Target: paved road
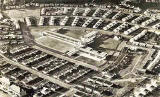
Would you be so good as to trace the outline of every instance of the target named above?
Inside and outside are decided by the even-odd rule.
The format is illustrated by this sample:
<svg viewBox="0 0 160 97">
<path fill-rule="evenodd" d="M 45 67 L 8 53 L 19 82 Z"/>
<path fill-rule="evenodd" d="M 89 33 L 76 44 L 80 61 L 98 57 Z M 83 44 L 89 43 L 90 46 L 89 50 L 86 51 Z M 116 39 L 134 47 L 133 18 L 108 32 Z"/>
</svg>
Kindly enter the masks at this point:
<svg viewBox="0 0 160 97">
<path fill-rule="evenodd" d="M 12 60 L 8 58 L 2 54 L 0 52 L 0 56 L 1 56 L 9 63 L 15 65 L 24 70 L 29 71 L 29 72 L 38 76 L 41 78 L 43 78 L 49 81 L 59 85 L 65 88 L 69 88 L 72 87 L 72 86 L 61 81 L 49 76 L 37 71 L 23 65 Z"/>
<path fill-rule="evenodd" d="M 74 63 L 78 65 L 81 65 L 85 67 L 90 68 L 94 70 L 98 71 L 98 68 L 96 66 L 85 63 L 71 58 L 67 57 L 63 55 L 62 54 L 62 53 L 52 49 L 50 49 L 37 43 L 35 43 L 34 38 L 31 34 L 28 27 L 23 23 L 20 23 L 22 34 L 23 32 L 24 38 L 27 44 L 28 43 L 33 44 L 33 48 L 39 49 L 40 50 L 52 55 L 62 59 L 64 59 L 70 62 Z"/>
<path fill-rule="evenodd" d="M 52 55 L 58 58 L 60 58 L 68 61 L 76 64 L 77 65 L 81 65 L 85 67 L 90 68 L 96 71 L 99 71 L 99 68 L 95 66 L 93 65 L 95 64 L 92 65 L 85 63 L 81 61 L 76 60 L 72 58 L 70 58 L 66 56 L 56 53 L 51 49 L 48 48 L 41 45 L 36 46 L 38 45 L 34 45 L 33 48 L 37 49 Z"/>
<path fill-rule="evenodd" d="M 34 38 L 31 34 L 29 29 L 26 25 L 25 23 L 21 22 L 20 23 L 20 28 L 22 29 L 20 29 L 23 35 L 24 39 L 25 42 L 29 45 L 33 45 L 34 43 Z"/>
</svg>

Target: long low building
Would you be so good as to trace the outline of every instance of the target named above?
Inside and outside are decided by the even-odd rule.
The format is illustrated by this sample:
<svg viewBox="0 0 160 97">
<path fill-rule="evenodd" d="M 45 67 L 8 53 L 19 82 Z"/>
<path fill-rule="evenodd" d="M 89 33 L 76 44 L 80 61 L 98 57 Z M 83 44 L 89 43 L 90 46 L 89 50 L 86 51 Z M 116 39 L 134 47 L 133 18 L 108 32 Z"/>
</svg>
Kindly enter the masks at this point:
<svg viewBox="0 0 160 97">
<path fill-rule="evenodd" d="M 43 32 L 44 37 L 45 35 L 48 36 L 49 36 L 57 40 L 59 40 L 66 43 L 70 44 L 74 46 L 79 45 L 83 45 L 81 44 L 80 44 L 80 40 L 74 38 L 61 34 L 54 32 Z"/>
<path fill-rule="evenodd" d="M 82 56 L 95 60 L 98 61 L 106 60 L 105 59 L 107 55 L 107 53 L 103 52 L 99 52 L 95 50 L 91 50 L 93 49 L 89 47 L 85 48 L 80 48 L 79 55 Z"/>
<path fill-rule="evenodd" d="M 50 31 L 48 32 L 43 32 L 43 35 L 45 35 L 53 38 L 60 41 L 73 45 L 76 48 L 74 48 L 66 53 L 67 55 L 71 56 L 76 53 L 80 55 L 80 56 L 84 56 L 84 57 L 88 58 L 98 61 L 106 60 L 105 59 L 107 55 L 107 53 L 101 52 L 96 51 L 89 47 L 84 47 L 88 44 L 92 43 L 96 37 L 98 33 L 97 31 L 93 31 L 81 37 L 79 38 L 81 39 L 77 39 L 61 34 L 60 34 L 56 32 Z"/>
</svg>

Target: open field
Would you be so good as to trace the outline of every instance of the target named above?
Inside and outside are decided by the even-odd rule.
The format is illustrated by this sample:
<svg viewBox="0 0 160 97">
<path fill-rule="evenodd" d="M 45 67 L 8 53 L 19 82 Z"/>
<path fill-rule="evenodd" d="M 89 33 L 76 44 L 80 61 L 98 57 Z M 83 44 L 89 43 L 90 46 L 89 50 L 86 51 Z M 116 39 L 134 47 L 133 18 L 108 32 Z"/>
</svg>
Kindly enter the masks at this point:
<svg viewBox="0 0 160 97">
<path fill-rule="evenodd" d="M 47 37 L 42 37 L 36 40 L 36 42 L 37 42 L 42 45 L 44 46 L 58 51 L 64 53 L 69 50 L 70 50 L 74 47 L 73 46 L 68 44 L 54 39 L 50 37 L 45 36 Z"/>
<path fill-rule="evenodd" d="M 17 20 L 22 19 L 26 17 L 29 16 L 39 17 L 40 15 L 39 16 L 40 9 L 22 9 L 16 10 L 12 9 L 14 10 L 8 10 L 4 11 L 5 15 L 6 13 L 8 17 L 11 17 L 15 19 L 19 19 Z M 13 13 L 14 13 L 14 14 L 13 15 Z M 33 13 L 34 13 L 34 14 L 33 15 Z"/>
</svg>

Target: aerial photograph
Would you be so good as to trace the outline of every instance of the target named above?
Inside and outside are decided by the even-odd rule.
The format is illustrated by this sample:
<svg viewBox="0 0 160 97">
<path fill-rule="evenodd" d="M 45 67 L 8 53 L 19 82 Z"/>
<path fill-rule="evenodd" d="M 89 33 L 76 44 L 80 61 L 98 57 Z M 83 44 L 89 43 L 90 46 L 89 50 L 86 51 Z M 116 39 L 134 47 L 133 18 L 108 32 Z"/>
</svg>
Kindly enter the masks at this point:
<svg viewBox="0 0 160 97">
<path fill-rule="evenodd" d="M 0 97 L 160 97 L 160 0 L 0 0 Z"/>
</svg>

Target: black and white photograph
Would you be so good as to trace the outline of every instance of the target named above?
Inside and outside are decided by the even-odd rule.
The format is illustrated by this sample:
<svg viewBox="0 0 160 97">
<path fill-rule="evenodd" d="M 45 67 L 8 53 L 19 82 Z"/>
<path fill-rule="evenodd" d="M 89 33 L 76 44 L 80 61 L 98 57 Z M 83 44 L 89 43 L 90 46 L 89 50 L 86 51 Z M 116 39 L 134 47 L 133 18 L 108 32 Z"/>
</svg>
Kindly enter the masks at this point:
<svg viewBox="0 0 160 97">
<path fill-rule="evenodd" d="M 160 97 L 160 0 L 0 0 L 0 97 Z"/>
</svg>

